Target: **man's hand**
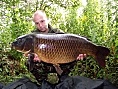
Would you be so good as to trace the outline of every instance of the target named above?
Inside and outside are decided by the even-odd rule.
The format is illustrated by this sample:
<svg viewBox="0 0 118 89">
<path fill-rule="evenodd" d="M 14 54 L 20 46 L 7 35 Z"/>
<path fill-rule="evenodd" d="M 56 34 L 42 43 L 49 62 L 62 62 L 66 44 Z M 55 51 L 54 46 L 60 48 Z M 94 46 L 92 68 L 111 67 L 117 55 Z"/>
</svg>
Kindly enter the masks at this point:
<svg viewBox="0 0 118 89">
<path fill-rule="evenodd" d="M 78 55 L 77 60 L 82 60 L 88 55 L 84 54 L 79 54 L 79 57 Z"/>
<path fill-rule="evenodd" d="M 77 60 L 82 60 L 88 55 L 84 54 L 79 54 L 79 57 L 78 55 Z M 34 62 L 38 62 L 36 61 L 40 62 L 41 62 L 41 61 L 38 56 L 39 55 L 35 54 L 34 61 Z"/>
<path fill-rule="evenodd" d="M 78 55 L 77 60 L 82 60 L 88 55 L 84 54 L 79 54 L 79 57 Z M 34 60 L 33 58 L 34 62 L 41 62 L 41 58 L 40 60 L 37 54 L 34 54 Z M 30 54 L 26 54 L 28 55 L 24 54 L 24 56 L 28 57 Z"/>
<path fill-rule="evenodd" d="M 38 56 L 37 54 L 33 54 L 35 55 L 34 58 L 34 62 L 41 62 L 41 61 Z"/>
</svg>

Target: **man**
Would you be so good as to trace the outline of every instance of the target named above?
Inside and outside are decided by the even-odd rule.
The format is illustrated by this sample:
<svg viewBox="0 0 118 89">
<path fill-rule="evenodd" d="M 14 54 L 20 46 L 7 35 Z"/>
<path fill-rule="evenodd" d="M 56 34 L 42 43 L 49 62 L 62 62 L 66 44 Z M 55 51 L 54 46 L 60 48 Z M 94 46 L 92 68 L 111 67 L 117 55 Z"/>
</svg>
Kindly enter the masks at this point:
<svg viewBox="0 0 118 89">
<path fill-rule="evenodd" d="M 35 55 L 29 55 L 29 60 L 30 62 L 33 62 L 34 64 L 33 69 L 29 71 L 35 76 L 35 77 L 38 82 L 41 83 L 42 81 L 47 79 L 49 73 L 56 73 L 58 70 L 58 74 L 57 72 L 59 78 L 59 80 L 61 76 L 64 75 L 68 75 L 73 68 L 76 63 L 76 61 L 69 63 L 65 64 L 61 64 L 60 66 L 63 71 L 61 71 L 57 68 L 56 70 L 56 67 L 55 67 L 51 64 L 46 63 L 41 61 L 38 57 L 36 53 Z M 33 15 L 33 22 L 34 22 L 37 29 L 32 32 L 35 33 L 53 33 L 64 34 L 64 32 L 60 30 L 52 28 L 50 24 L 49 26 L 49 22 L 45 13 L 46 12 L 44 12 L 41 10 L 37 10 Z M 78 60 L 81 59 L 87 55 L 85 54 L 80 54 L 77 58 Z M 31 65 L 28 65 L 33 63 L 28 63 L 30 64 L 27 64 L 28 69 L 30 69 L 29 66 Z M 30 61 L 30 60 L 34 60 L 32 61 Z M 60 79 L 59 81 L 61 81 Z"/>
</svg>

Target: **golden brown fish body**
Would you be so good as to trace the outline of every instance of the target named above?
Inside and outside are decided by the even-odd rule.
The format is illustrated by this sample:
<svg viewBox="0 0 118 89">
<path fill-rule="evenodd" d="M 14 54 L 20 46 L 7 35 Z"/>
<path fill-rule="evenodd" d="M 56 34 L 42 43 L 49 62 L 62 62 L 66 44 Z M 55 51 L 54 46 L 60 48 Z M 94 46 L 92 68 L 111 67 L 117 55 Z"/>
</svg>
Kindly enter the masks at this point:
<svg viewBox="0 0 118 89">
<path fill-rule="evenodd" d="M 41 60 L 47 63 L 58 64 L 64 63 L 68 63 L 73 61 L 77 58 L 79 54 L 85 54 L 93 56 L 97 61 L 98 62 L 100 66 L 104 67 L 105 65 L 105 61 L 106 55 L 107 57 L 109 53 L 109 49 L 104 47 L 98 46 L 92 43 L 85 38 L 77 35 L 71 34 L 29 34 L 24 37 L 25 39 L 29 37 L 28 36 L 32 37 L 33 41 L 29 43 L 30 42 L 26 42 L 30 44 L 23 45 L 24 51 L 27 47 L 27 51 L 33 49 L 34 53 L 36 53 Z M 19 37 L 22 38 L 23 40 L 23 37 Z M 32 45 L 32 46 L 30 45 L 31 43 Z M 31 49 L 28 49 L 29 48 Z"/>
<path fill-rule="evenodd" d="M 62 63 L 66 63 L 74 61 L 77 57 L 79 53 L 79 52 L 76 47 L 78 47 L 78 44 L 77 46 L 76 41 L 74 41 L 72 42 L 70 38 L 70 41 L 67 37 L 67 39 L 50 39 L 52 38 L 44 39 L 39 39 L 37 38 L 35 45 L 37 45 L 33 47 L 35 47 L 34 50 L 38 55 L 42 61 L 49 63 L 55 64 Z"/>
<path fill-rule="evenodd" d="M 67 63 L 74 61 L 78 57 L 79 53 L 80 55 L 81 53 L 90 55 L 97 59 L 99 59 L 100 63 L 102 64 L 99 64 L 105 66 L 105 57 L 108 55 L 109 51 L 110 50 L 106 50 L 108 49 L 100 46 L 97 46 L 89 41 L 85 38 L 77 35 L 71 34 L 61 34 L 49 35 L 39 34 L 41 35 L 36 35 L 36 39 L 34 45 L 35 45 L 34 48 L 34 52 L 36 52 L 41 60 L 45 62 L 54 64 Z M 102 52 L 99 53 L 99 49 L 104 49 L 102 50 L 106 49 L 104 50 L 108 53 Z M 100 55 L 100 59 L 99 57 Z"/>
</svg>

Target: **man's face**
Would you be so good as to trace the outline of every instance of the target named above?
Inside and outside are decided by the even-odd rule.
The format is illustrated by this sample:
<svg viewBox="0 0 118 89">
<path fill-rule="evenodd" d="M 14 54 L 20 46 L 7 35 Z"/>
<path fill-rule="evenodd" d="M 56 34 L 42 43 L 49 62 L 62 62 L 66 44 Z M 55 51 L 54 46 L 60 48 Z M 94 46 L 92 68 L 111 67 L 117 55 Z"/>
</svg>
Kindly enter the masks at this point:
<svg viewBox="0 0 118 89">
<path fill-rule="evenodd" d="M 40 31 L 45 32 L 47 29 L 48 31 L 48 21 L 45 15 L 41 14 L 40 15 L 38 14 L 34 16 L 34 22 L 36 26 Z"/>
</svg>

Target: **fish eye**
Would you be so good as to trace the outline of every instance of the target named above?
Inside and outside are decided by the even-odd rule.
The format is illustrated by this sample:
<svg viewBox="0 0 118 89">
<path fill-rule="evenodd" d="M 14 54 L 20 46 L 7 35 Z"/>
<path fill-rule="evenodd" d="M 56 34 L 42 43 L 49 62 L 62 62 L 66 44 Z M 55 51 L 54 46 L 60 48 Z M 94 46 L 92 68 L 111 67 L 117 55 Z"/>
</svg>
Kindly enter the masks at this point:
<svg viewBox="0 0 118 89">
<path fill-rule="evenodd" d="M 21 43 L 22 41 L 22 39 L 18 39 L 18 42 Z"/>
<path fill-rule="evenodd" d="M 26 39 L 18 39 L 18 41 L 17 41 L 19 45 L 20 45 L 24 44 L 25 40 Z"/>
</svg>

